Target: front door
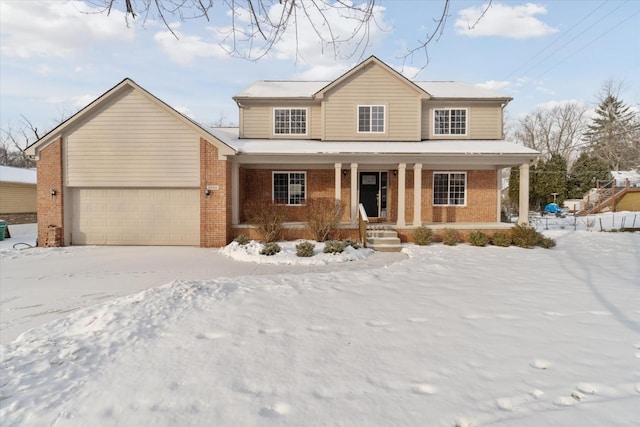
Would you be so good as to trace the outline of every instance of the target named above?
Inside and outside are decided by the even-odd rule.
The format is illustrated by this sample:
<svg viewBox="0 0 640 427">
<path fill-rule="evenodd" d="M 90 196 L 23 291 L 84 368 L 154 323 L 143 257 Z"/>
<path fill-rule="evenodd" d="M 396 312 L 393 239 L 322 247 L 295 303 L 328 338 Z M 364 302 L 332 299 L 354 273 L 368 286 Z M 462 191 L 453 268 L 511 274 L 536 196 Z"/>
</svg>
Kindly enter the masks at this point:
<svg viewBox="0 0 640 427">
<path fill-rule="evenodd" d="M 360 172 L 359 198 L 359 202 L 363 204 L 368 217 L 373 218 L 386 217 L 386 190 L 387 172 Z"/>
</svg>

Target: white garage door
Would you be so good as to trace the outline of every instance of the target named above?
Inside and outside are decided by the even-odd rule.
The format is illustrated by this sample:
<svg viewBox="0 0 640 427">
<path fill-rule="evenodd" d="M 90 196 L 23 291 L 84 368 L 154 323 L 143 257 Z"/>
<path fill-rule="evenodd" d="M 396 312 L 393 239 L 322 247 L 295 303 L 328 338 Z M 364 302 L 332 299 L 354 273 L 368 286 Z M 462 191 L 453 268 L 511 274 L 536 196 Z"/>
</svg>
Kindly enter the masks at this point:
<svg viewBox="0 0 640 427">
<path fill-rule="evenodd" d="M 83 245 L 187 245 L 198 246 L 200 242 L 200 228 L 199 189 L 116 189 L 94 188 L 77 188 L 72 191 L 71 243 Z"/>
</svg>

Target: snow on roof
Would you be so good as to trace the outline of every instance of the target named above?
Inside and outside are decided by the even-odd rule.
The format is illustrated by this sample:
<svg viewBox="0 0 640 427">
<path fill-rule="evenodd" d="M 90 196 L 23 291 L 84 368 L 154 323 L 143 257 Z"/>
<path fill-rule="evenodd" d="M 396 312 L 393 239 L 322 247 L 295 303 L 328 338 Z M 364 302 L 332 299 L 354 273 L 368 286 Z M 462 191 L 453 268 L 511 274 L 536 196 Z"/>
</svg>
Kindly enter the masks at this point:
<svg viewBox="0 0 640 427">
<path fill-rule="evenodd" d="M 21 183 L 32 184 L 36 184 L 37 180 L 37 176 L 36 169 L 30 169 L 20 168 L 5 166 L 0 166 L 0 181 L 4 182 Z"/>
<path fill-rule="evenodd" d="M 616 181 L 616 186 L 625 186 L 628 178 L 631 186 L 634 187 L 640 186 L 640 172 L 633 170 L 627 171 L 611 171 L 612 176 Z"/>
<path fill-rule="evenodd" d="M 431 95 L 436 98 L 488 98 L 492 99 L 501 98 L 510 98 L 509 96 L 475 85 L 467 83 L 452 81 L 416 81 L 415 84 Z"/>
<path fill-rule="evenodd" d="M 332 82 L 330 81 L 257 81 L 234 96 L 241 98 L 245 97 L 250 98 L 311 98 L 316 93 Z M 496 99 L 509 98 L 511 97 L 471 84 L 452 81 L 417 81 L 413 83 L 431 95 L 436 98 L 466 98 Z"/>
<path fill-rule="evenodd" d="M 335 141 L 276 139 L 239 139 L 238 134 L 238 128 L 209 128 L 210 132 L 224 143 L 236 149 L 239 153 L 254 154 L 364 154 L 372 153 L 387 154 L 510 154 L 536 156 L 537 152 L 524 146 L 501 140 L 434 140 L 410 142 L 368 141 Z"/>
</svg>

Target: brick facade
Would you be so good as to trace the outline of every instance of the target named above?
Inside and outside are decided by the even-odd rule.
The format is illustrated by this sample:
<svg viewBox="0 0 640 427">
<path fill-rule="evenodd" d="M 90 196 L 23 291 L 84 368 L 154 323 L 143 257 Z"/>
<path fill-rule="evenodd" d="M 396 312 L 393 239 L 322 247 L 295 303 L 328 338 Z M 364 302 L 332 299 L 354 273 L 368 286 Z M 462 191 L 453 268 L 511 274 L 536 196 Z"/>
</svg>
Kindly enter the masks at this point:
<svg viewBox="0 0 640 427">
<path fill-rule="evenodd" d="M 64 245 L 64 195 L 62 158 L 62 138 L 60 138 L 41 150 L 39 158 L 37 162 L 37 193 L 38 227 L 38 244 L 42 246 L 46 244 L 51 226 L 59 227 L 61 239 L 60 245 Z M 55 190 L 55 195 L 51 195 L 52 190 Z"/>
<path fill-rule="evenodd" d="M 200 247 L 223 247 L 231 241 L 231 223 L 232 217 L 231 206 L 232 202 L 231 179 L 231 160 L 218 160 L 218 149 L 205 139 L 200 138 L 200 237 Z M 208 194 L 206 194 L 207 186 L 213 187 Z"/>
</svg>

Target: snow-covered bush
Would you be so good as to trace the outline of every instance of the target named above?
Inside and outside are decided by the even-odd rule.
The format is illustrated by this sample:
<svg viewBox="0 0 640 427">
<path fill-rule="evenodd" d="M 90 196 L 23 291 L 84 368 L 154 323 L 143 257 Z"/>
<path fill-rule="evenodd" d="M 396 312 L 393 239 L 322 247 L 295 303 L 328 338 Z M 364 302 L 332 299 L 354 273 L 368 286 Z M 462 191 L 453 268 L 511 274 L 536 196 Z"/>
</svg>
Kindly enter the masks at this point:
<svg viewBox="0 0 640 427">
<path fill-rule="evenodd" d="M 260 252 L 260 254 L 268 256 L 271 256 L 276 254 L 280 252 L 281 250 L 280 246 L 275 242 L 269 242 L 265 244 L 263 248 Z"/>
<path fill-rule="evenodd" d="M 450 246 L 455 246 L 460 241 L 459 232 L 455 229 L 449 228 L 445 228 L 442 232 L 442 239 L 444 244 Z"/>
<path fill-rule="evenodd" d="M 510 235 L 506 233 L 498 232 L 497 232 L 492 235 L 491 243 L 496 246 L 504 247 L 508 247 L 512 244 L 512 240 Z"/>
<path fill-rule="evenodd" d="M 336 254 L 337 253 L 342 253 L 347 246 L 347 245 L 345 241 L 337 240 L 333 240 L 325 242 L 325 246 L 323 252 L 326 253 Z"/>
<path fill-rule="evenodd" d="M 345 247 L 347 246 L 351 246 L 354 249 L 358 249 L 362 248 L 362 247 L 361 243 L 357 240 L 348 238 L 349 239 L 344 239 Z"/>
<path fill-rule="evenodd" d="M 431 244 L 433 240 L 433 232 L 429 227 L 419 226 L 414 230 L 413 235 L 413 240 L 414 244 L 423 246 Z"/>
<path fill-rule="evenodd" d="M 313 256 L 313 253 L 315 246 L 312 242 L 305 241 L 298 244 L 296 244 L 296 255 L 299 257 L 309 257 Z"/>
<path fill-rule="evenodd" d="M 250 241 L 250 240 L 246 235 L 242 234 L 239 234 L 234 240 L 235 243 L 236 241 L 239 245 L 243 246 L 247 245 Z"/>
<path fill-rule="evenodd" d="M 537 232 L 535 228 L 522 224 L 518 224 L 512 228 L 511 233 L 512 242 L 517 246 L 524 248 L 531 248 L 535 247 L 538 243 L 540 239 L 539 233 Z"/>
<path fill-rule="evenodd" d="M 468 239 L 468 243 L 474 246 L 478 246 L 482 247 L 486 246 L 489 242 L 489 238 L 484 232 L 477 230 L 470 233 Z"/>
</svg>

